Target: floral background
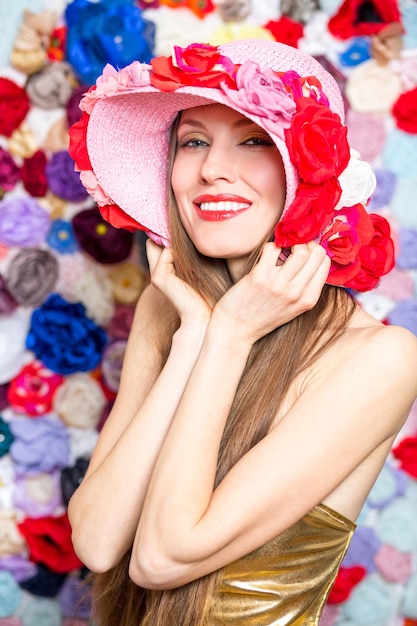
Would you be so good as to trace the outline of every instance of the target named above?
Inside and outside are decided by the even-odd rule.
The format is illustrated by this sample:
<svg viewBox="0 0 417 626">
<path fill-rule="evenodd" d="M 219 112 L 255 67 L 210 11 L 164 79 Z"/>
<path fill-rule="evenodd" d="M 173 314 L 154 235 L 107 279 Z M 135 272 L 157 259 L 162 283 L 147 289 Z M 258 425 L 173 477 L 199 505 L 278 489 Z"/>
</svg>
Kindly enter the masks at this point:
<svg viewBox="0 0 417 626">
<path fill-rule="evenodd" d="M 95 81 L 107 61 L 120 68 L 136 58 L 147 62 L 155 55 L 170 54 L 172 42 L 185 46 L 193 40 L 215 44 L 248 36 L 280 40 L 312 53 L 333 73 L 345 96 L 350 144 L 374 165 L 378 184 L 369 208 L 390 220 L 397 252 L 397 265 L 373 292 L 357 295 L 362 305 L 385 324 L 401 324 L 417 334 L 417 1 L 410 0 L 362 2 L 358 1 L 218 0 L 75 0 L 0 0 L 0 355 L 0 626 L 82 626 L 88 623 L 90 603 L 83 581 L 86 572 L 72 549 L 65 506 L 84 473 L 99 432 L 117 392 L 122 360 L 135 304 L 147 281 L 142 237 L 107 225 L 80 183 L 68 153 L 68 126 L 79 119 L 79 95 Z M 415 407 L 397 439 L 392 452 L 360 515 L 357 529 L 324 612 L 321 626 L 417 626 L 417 411 Z"/>
</svg>

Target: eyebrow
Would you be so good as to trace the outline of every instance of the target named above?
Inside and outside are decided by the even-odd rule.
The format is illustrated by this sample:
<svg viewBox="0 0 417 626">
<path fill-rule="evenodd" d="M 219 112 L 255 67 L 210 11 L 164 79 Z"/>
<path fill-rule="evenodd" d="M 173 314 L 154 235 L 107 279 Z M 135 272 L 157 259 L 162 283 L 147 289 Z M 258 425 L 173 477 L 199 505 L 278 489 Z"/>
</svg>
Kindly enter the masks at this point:
<svg viewBox="0 0 417 626">
<path fill-rule="evenodd" d="M 205 129 L 206 127 L 204 123 L 198 120 L 194 119 L 186 119 L 180 121 L 179 126 L 187 124 L 196 128 L 201 129 Z M 232 126 L 234 128 L 238 128 L 253 125 L 257 124 L 251 120 L 247 118 L 242 118 L 233 123 Z"/>
</svg>

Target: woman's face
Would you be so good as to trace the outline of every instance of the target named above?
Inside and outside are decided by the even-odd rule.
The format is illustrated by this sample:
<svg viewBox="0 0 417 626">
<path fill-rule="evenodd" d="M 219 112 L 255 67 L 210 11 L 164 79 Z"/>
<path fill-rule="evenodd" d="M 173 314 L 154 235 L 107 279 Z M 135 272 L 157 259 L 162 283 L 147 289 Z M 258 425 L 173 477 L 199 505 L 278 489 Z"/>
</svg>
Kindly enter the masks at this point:
<svg viewBox="0 0 417 626">
<path fill-rule="evenodd" d="M 245 259 L 268 235 L 281 216 L 285 199 L 285 174 L 281 157 L 274 143 L 266 132 L 241 114 L 223 105 L 214 104 L 188 109 L 182 113 L 177 132 L 178 146 L 174 162 L 171 181 L 180 217 L 186 231 L 198 250 L 206 256 L 226 259 L 232 275 L 236 275 Z"/>
</svg>

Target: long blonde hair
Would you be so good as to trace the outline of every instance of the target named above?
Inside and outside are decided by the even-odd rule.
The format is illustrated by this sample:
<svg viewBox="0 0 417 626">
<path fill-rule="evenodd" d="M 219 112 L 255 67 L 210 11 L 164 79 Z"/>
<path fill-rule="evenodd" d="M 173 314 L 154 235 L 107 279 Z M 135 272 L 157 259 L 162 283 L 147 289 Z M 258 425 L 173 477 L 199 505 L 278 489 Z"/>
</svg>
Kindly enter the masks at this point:
<svg viewBox="0 0 417 626">
<path fill-rule="evenodd" d="M 260 339 L 253 347 L 236 393 L 224 431 L 219 452 L 216 480 L 217 485 L 237 461 L 267 434 L 291 384 L 300 373 L 315 362 L 323 352 L 333 345 L 346 328 L 355 308 L 355 302 L 344 289 L 325 285 L 315 307 Z M 221 582 L 223 569 L 178 588 L 164 591 L 146 591 L 136 586 L 129 578 L 128 571 L 130 554 L 128 552 L 117 567 L 106 573 L 93 576 L 93 596 L 94 616 L 97 626 L 139 626 L 146 610 L 148 626 L 171 626 L 176 623 L 185 626 L 210 626 L 210 607 Z M 168 200 L 171 236 L 177 275 L 191 285 L 213 306 L 234 283 L 224 260 L 206 257 L 198 252 L 186 233 L 179 218 L 174 196 L 171 189 Z M 248 272 L 255 264 L 264 241 L 246 263 L 243 273 Z M 175 156 L 175 143 L 171 152 L 171 165 Z M 166 358 L 171 339 L 167 337 Z"/>
</svg>

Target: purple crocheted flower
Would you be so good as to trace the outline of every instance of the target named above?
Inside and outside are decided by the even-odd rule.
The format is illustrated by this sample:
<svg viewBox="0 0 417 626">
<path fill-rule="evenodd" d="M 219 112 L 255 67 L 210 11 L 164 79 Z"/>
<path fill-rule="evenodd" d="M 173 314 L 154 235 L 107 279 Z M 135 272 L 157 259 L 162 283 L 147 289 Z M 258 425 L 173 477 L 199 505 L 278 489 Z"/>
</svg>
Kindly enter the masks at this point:
<svg viewBox="0 0 417 626">
<path fill-rule="evenodd" d="M 63 422 L 51 416 L 44 416 L 36 419 L 21 417 L 11 419 L 10 427 L 15 439 L 10 448 L 10 454 L 14 463 L 17 475 L 21 476 L 45 472 L 51 472 L 56 469 L 61 469 L 67 466 L 69 462 L 70 446 L 69 433 Z"/>
<path fill-rule="evenodd" d="M 28 197 L 19 197 L 3 201 L 0 205 L 0 242 L 8 246 L 28 247 L 37 246 L 44 242 L 50 227 L 50 218 L 48 213 L 35 199 Z"/>
<path fill-rule="evenodd" d="M 46 166 L 46 173 L 49 189 L 56 195 L 70 202 L 81 202 L 87 197 L 87 193 L 79 178 L 79 173 L 74 171 L 74 163 L 67 150 L 62 150 L 54 153 L 51 159 Z"/>
</svg>

